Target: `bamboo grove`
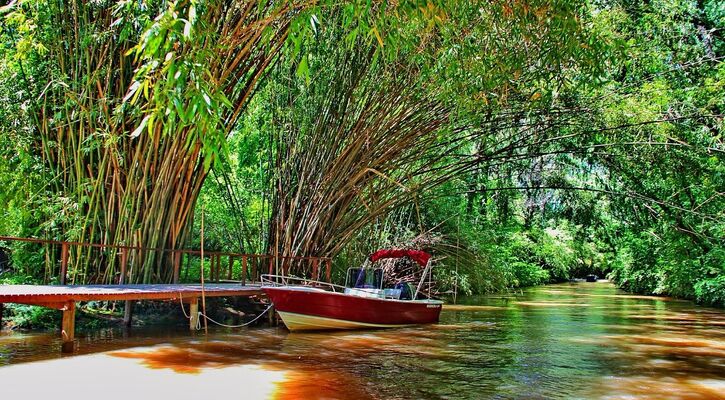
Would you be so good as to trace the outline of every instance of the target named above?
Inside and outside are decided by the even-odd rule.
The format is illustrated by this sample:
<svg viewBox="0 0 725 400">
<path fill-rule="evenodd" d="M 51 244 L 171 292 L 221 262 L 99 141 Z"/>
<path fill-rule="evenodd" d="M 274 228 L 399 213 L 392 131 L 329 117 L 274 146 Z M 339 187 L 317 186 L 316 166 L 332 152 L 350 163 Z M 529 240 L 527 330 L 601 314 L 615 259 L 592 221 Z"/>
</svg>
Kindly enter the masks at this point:
<svg viewBox="0 0 725 400">
<path fill-rule="evenodd" d="M 45 1 L 7 5 L 9 31 L 25 32 L 31 47 L 26 54 L 18 53 L 18 68 L 24 73 L 32 63 L 32 76 L 23 76 L 32 98 L 29 113 L 43 165 L 47 166 L 53 193 L 68 202 L 57 207 L 77 209 L 68 223 L 57 228 L 62 237 L 83 242 L 113 243 L 148 248 L 183 248 L 196 199 L 212 163 L 224 147 L 225 137 L 238 119 L 262 74 L 281 48 L 289 32 L 291 17 L 304 6 L 292 3 L 222 2 L 86 2 Z M 134 281 L 168 281 L 170 272 L 156 252 L 134 253 L 143 259 L 130 261 L 139 266 Z M 104 276 L 90 276 L 90 271 L 97 270 L 90 254 L 75 253 L 74 281 L 108 281 L 116 275 L 112 265 L 104 270 Z"/>
<path fill-rule="evenodd" d="M 591 66 L 591 53 L 574 51 L 583 39 L 573 32 L 558 30 L 538 18 L 505 17 L 502 10 L 490 9 L 491 14 L 480 20 L 470 38 L 481 37 L 462 44 L 443 29 L 420 41 L 413 56 L 402 51 L 383 61 L 376 61 L 375 45 L 357 41 L 351 51 L 340 38 L 340 25 L 329 19 L 324 38 L 320 36 L 302 61 L 310 63 L 319 75 L 316 80 L 300 90 L 290 87 L 274 87 L 280 110 L 304 109 L 303 113 L 285 112 L 272 116 L 290 128 L 280 131 L 275 139 L 274 171 L 280 171 L 275 177 L 268 248 L 284 254 L 337 254 L 364 228 L 383 219 L 392 211 L 410 204 L 418 205 L 440 185 L 469 172 L 493 156 L 494 149 L 484 149 L 492 153 L 469 160 L 455 159 L 455 154 L 465 151 L 471 139 L 489 137 L 493 120 L 506 121 L 517 127 L 526 124 L 541 126 L 541 132 L 518 137 L 521 147 L 544 137 L 545 123 L 535 122 L 536 105 L 524 108 L 516 115 L 500 115 L 499 102 L 522 104 L 517 98 L 494 101 L 482 100 L 462 105 L 456 102 L 475 88 L 478 95 L 505 97 L 516 86 L 528 98 L 550 93 L 554 83 L 571 70 L 581 71 Z M 489 37 L 480 33 L 496 30 L 513 42 L 529 38 L 531 46 L 526 48 L 510 44 L 497 52 L 496 64 L 508 67 L 483 78 L 474 72 L 481 48 L 491 45 Z M 537 66 L 548 51 L 547 42 L 561 45 L 556 58 L 566 65 L 555 74 Z M 449 27 L 467 24 L 468 8 L 447 15 Z M 451 46 L 460 46 L 456 59 L 446 56 Z M 528 70 L 529 74 L 511 79 L 516 70 Z M 501 88 L 495 81 L 507 82 Z M 474 113 L 466 107 L 476 107 Z"/>
</svg>

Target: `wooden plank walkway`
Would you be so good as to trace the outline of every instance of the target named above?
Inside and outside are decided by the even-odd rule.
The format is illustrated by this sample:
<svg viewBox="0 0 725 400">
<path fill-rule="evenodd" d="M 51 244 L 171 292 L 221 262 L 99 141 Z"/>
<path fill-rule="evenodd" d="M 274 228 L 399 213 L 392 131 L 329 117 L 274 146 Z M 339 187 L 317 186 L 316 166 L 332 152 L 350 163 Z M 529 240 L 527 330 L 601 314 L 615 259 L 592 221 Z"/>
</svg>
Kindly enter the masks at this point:
<svg viewBox="0 0 725 400">
<path fill-rule="evenodd" d="M 0 303 L 16 303 L 36 305 L 43 305 L 49 303 L 64 303 L 68 301 L 113 301 L 136 300 L 167 300 L 194 298 L 200 297 L 202 293 L 201 284 L 127 284 L 125 285 L 85 285 L 63 286 L 39 285 L 0 285 Z M 248 284 L 243 286 L 239 284 L 208 283 L 204 285 L 205 296 L 210 297 L 252 296 L 262 294 L 260 284 Z"/>
<path fill-rule="evenodd" d="M 79 301 L 126 301 L 126 311 L 125 322 L 130 323 L 132 302 L 140 300 L 182 300 L 190 304 L 190 313 L 192 317 L 190 321 L 190 328 L 195 329 L 198 316 L 198 301 L 202 294 L 202 288 L 200 284 L 126 284 L 122 285 L 82 285 L 62 286 L 40 285 L 0 285 L 0 325 L 1 327 L 3 303 L 14 303 L 41 306 L 61 310 L 63 314 L 63 319 L 61 333 L 63 341 L 63 352 L 69 352 L 74 350 L 75 303 Z M 230 297 L 241 296 L 245 297 L 264 294 L 259 284 L 252 284 L 242 285 L 238 283 L 209 283 L 204 285 L 204 297 Z"/>
</svg>

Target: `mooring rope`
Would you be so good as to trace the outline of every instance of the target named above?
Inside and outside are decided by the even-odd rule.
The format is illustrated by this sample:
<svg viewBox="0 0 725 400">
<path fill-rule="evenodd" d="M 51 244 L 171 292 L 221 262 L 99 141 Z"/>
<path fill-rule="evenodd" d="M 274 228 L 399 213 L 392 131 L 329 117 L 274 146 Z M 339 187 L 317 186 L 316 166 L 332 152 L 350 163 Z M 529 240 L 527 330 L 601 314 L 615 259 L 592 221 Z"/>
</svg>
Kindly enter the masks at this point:
<svg viewBox="0 0 725 400">
<path fill-rule="evenodd" d="M 198 313 L 202 316 L 211 322 L 223 327 L 230 328 L 238 328 L 247 326 L 253 323 L 263 316 L 265 314 L 272 308 L 272 304 L 270 304 L 265 310 L 256 317 L 250 321 L 243 324 L 237 325 L 227 325 L 214 320 L 210 317 L 207 316 L 200 312 Z"/>
<path fill-rule="evenodd" d="M 221 323 L 204 314 L 204 313 L 198 310 L 198 316 L 203 317 L 207 320 L 219 326 L 230 328 L 239 328 L 247 326 L 255 322 L 264 315 L 272 308 L 273 304 L 269 303 L 271 304 L 261 313 L 252 320 L 242 324 L 238 325 L 229 325 Z M 183 300 L 180 293 L 179 298 L 182 311 L 184 315 L 187 319 L 191 319 L 191 315 L 186 313 L 185 308 L 183 304 Z M 201 318 L 197 318 L 196 330 L 201 330 Z"/>
</svg>

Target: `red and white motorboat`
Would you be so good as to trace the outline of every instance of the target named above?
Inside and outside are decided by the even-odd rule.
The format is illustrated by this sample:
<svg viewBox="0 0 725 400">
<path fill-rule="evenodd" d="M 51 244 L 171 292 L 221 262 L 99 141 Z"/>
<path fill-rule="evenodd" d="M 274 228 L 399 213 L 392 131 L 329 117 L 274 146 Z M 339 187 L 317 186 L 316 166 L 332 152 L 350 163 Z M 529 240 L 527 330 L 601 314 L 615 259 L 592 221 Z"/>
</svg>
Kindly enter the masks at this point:
<svg viewBox="0 0 725 400">
<path fill-rule="evenodd" d="M 443 301 L 428 299 L 419 299 L 424 281 L 431 273 L 431 256 L 426 252 L 415 250 L 380 250 L 370 256 L 361 268 L 349 268 L 345 286 L 275 275 L 263 275 L 264 289 L 284 323 L 290 331 L 311 330 L 380 328 L 399 327 L 418 324 L 438 323 Z M 383 288 L 383 268 L 373 268 L 374 263 L 380 259 L 408 257 L 425 269 L 416 289 L 409 284 L 399 284 L 392 288 Z M 299 285 L 288 285 L 289 280 L 302 281 Z"/>
</svg>

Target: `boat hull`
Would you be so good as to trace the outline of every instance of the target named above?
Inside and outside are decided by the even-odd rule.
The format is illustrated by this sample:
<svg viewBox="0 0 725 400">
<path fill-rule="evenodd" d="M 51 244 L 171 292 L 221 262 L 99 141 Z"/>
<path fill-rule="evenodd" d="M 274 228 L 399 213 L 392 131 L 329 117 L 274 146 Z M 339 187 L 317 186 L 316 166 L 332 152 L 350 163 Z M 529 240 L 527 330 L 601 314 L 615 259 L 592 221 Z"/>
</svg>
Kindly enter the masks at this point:
<svg viewBox="0 0 725 400">
<path fill-rule="evenodd" d="M 440 301 L 428 300 L 409 301 L 388 299 L 368 298 L 300 287 L 269 287 L 263 289 L 270 298 L 287 328 L 292 331 L 309 330 L 387 328 L 438 322 L 442 304 Z"/>
</svg>

